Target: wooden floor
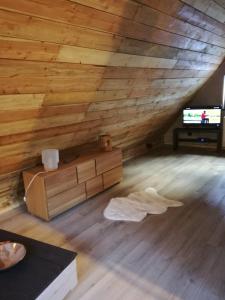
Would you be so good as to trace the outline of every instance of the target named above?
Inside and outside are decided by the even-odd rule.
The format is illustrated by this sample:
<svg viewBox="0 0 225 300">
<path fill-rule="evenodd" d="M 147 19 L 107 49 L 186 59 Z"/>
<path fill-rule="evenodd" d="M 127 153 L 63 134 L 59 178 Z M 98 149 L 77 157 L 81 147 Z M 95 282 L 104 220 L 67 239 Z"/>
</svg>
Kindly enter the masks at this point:
<svg viewBox="0 0 225 300">
<path fill-rule="evenodd" d="M 78 267 L 79 283 L 76 289 L 66 299 L 73 300 L 79 299 L 86 300 L 142 300 L 146 299 L 167 300 L 212 300 L 225 299 L 225 158 L 211 155 L 183 154 L 175 154 L 168 151 L 163 151 L 159 154 L 141 157 L 126 164 L 124 181 L 103 193 L 83 204 L 58 217 L 48 224 L 23 212 L 19 212 L 13 217 L 1 219 L 0 227 L 9 230 L 50 243 L 78 251 Z M 173 199 L 183 201 L 185 205 L 179 208 L 170 208 L 164 215 L 150 216 L 140 223 L 115 222 L 104 219 L 102 214 L 111 196 L 126 195 L 131 191 L 136 191 L 150 186 L 155 187 L 161 194 Z"/>
</svg>

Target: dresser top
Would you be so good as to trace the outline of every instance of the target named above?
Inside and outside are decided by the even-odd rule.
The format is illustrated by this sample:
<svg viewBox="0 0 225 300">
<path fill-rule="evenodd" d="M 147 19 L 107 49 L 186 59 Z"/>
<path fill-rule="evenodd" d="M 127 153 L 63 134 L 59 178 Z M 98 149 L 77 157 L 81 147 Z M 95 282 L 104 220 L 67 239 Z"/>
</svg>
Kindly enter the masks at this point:
<svg viewBox="0 0 225 300">
<path fill-rule="evenodd" d="M 41 177 L 50 176 L 57 173 L 63 171 L 61 170 L 66 169 L 72 167 L 76 167 L 76 166 L 85 162 L 89 160 L 95 159 L 99 157 L 99 156 L 103 156 L 105 155 L 110 156 L 110 154 L 114 155 L 116 152 L 121 153 L 121 149 L 119 148 L 113 148 L 113 150 L 111 151 L 105 152 L 107 151 L 102 151 L 98 149 L 91 151 L 89 151 L 89 153 L 82 154 L 78 156 L 75 156 L 75 159 L 68 162 L 64 159 L 64 162 L 59 163 L 59 166 L 57 170 L 51 171 L 47 171 L 45 172 L 43 165 L 40 165 L 38 166 L 24 171 L 24 173 L 28 173 L 29 174 L 34 175 L 40 172 L 44 172 L 40 174 Z"/>
</svg>

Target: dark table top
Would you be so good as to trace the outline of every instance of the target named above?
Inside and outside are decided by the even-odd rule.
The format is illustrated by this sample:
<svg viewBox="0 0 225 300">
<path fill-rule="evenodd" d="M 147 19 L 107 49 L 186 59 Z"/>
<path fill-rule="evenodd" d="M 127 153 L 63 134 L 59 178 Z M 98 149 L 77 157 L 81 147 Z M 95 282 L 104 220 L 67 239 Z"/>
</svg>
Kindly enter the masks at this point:
<svg viewBox="0 0 225 300">
<path fill-rule="evenodd" d="M 12 268 L 0 272 L 0 300 L 12 300 L 16 299 L 31 300 L 36 299 L 52 282 L 75 258 L 77 254 L 71 251 L 67 250 L 31 239 L 6 231 L 0 229 L 0 242 L 3 241 L 8 240 L 21 243 L 26 247 L 27 253 L 24 259 Z"/>
</svg>

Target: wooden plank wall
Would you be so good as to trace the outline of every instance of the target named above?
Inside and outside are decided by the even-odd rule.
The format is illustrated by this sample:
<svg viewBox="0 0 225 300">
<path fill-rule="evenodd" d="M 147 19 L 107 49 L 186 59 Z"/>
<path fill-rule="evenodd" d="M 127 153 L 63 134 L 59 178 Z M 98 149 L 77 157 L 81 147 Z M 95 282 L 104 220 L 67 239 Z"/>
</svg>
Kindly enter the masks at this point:
<svg viewBox="0 0 225 300">
<path fill-rule="evenodd" d="M 112 135 L 114 145 L 123 147 L 125 159 L 139 154 L 145 150 L 145 142 L 158 136 L 161 131 L 178 110 L 218 67 L 224 58 L 225 50 L 225 8 L 224 1 L 200 0 L 172 0 L 118 0 L 0 0 L 0 177 L 0 209 L 18 202 L 21 189 L 21 170 L 32 166 L 39 161 L 41 149 L 52 147 L 64 149 L 74 148 L 95 143 L 98 134 L 107 133 Z"/>
</svg>

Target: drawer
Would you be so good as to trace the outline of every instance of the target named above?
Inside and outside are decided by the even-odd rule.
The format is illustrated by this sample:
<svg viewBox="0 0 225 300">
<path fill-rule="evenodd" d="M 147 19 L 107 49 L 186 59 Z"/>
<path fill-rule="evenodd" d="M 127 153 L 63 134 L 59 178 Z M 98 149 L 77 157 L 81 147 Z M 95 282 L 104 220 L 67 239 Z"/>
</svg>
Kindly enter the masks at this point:
<svg viewBox="0 0 225 300">
<path fill-rule="evenodd" d="M 77 172 L 78 182 L 81 183 L 88 180 L 88 179 L 92 178 L 96 176 L 95 161 L 93 158 L 92 160 L 90 160 L 77 164 Z"/>
<path fill-rule="evenodd" d="M 103 153 L 96 158 L 96 165 L 97 175 L 101 174 L 114 168 L 118 166 L 122 165 L 122 153 L 120 149 L 117 149 L 112 151 L 104 153 Z"/>
<path fill-rule="evenodd" d="M 104 189 L 105 189 L 121 181 L 123 173 L 122 165 L 118 167 L 104 173 L 103 176 L 103 183 Z"/>
<path fill-rule="evenodd" d="M 86 198 L 85 184 L 84 183 L 78 185 L 73 188 L 56 195 L 48 199 L 48 206 L 49 214 L 50 218 L 51 218 L 63 212 L 81 202 L 87 199 Z"/>
<path fill-rule="evenodd" d="M 58 170 L 58 171 L 50 173 L 45 177 L 45 185 L 47 198 L 51 197 L 69 189 L 77 185 L 77 180 L 76 167 L 72 166 L 67 168 Z"/>
<path fill-rule="evenodd" d="M 86 188 L 87 198 L 89 198 L 93 196 L 102 191 L 103 191 L 103 182 L 102 175 L 96 177 L 92 179 L 91 179 L 86 182 Z"/>
</svg>

